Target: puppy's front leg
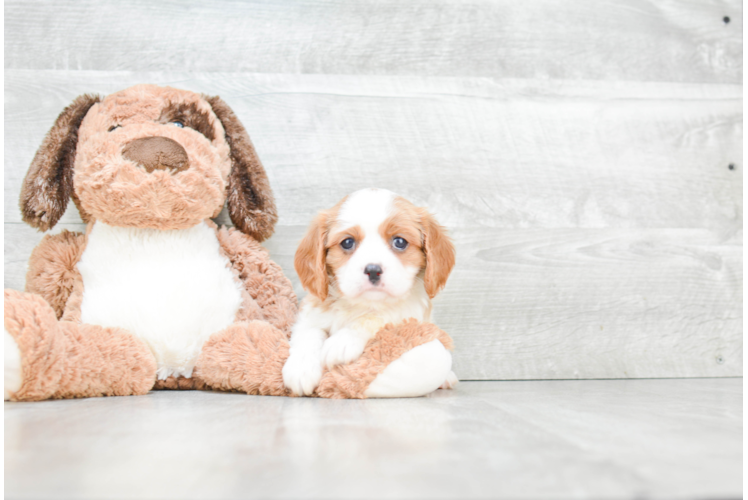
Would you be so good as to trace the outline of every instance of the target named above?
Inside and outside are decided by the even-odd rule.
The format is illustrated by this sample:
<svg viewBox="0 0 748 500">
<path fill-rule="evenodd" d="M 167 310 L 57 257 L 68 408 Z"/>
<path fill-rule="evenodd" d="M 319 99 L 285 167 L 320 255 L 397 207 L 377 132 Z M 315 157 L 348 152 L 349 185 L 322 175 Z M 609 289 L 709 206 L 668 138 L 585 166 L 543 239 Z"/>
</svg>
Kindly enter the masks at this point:
<svg viewBox="0 0 748 500">
<path fill-rule="evenodd" d="M 346 364 L 356 360 L 360 357 L 368 341 L 375 336 L 376 332 L 384 325 L 384 321 L 379 317 L 372 315 L 366 315 L 359 318 L 348 326 L 339 330 L 330 336 L 324 343 L 322 350 L 322 364 L 330 369 L 339 364 Z"/>
<path fill-rule="evenodd" d="M 344 328 L 339 330 L 328 338 L 324 343 L 321 354 L 322 364 L 329 369 L 337 365 L 350 363 L 360 357 L 368 340 L 372 337 L 371 333 L 365 330 L 353 328 Z"/>
<path fill-rule="evenodd" d="M 320 354 L 324 341 L 327 336 L 326 332 L 304 316 L 303 311 L 299 321 L 293 328 L 290 340 L 289 357 L 284 365 L 282 372 L 284 384 L 295 395 L 311 395 L 319 383 L 322 375 L 322 366 L 320 362 Z"/>
</svg>

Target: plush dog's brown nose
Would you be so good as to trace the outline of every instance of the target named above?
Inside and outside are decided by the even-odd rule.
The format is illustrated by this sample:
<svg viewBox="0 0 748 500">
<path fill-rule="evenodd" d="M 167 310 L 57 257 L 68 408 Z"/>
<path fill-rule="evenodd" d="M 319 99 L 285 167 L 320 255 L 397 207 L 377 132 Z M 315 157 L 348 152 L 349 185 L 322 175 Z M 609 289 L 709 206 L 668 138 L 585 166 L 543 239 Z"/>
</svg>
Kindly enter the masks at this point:
<svg viewBox="0 0 748 500">
<path fill-rule="evenodd" d="M 180 144 L 173 140 L 165 137 L 145 137 L 128 142 L 124 147 L 122 153 L 123 157 L 142 165 L 149 173 L 155 170 L 168 170 L 172 173 L 176 173 L 185 170 L 189 167 L 189 161 L 188 156 L 185 150 Z"/>
</svg>

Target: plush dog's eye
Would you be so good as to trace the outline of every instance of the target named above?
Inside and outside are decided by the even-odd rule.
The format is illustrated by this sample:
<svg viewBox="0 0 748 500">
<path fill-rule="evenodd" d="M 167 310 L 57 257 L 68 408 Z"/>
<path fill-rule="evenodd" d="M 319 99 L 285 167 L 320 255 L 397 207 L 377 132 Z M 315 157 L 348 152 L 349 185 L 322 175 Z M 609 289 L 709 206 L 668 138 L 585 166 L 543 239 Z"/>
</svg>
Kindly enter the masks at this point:
<svg viewBox="0 0 748 500">
<path fill-rule="evenodd" d="M 404 250 L 408 245 L 408 243 L 404 238 L 400 237 L 396 237 L 392 239 L 392 244 L 396 249 L 400 250 Z"/>
<path fill-rule="evenodd" d="M 122 126 L 120 125 L 112 125 L 108 130 L 108 132 L 111 132 Z"/>
<path fill-rule="evenodd" d="M 170 124 L 175 126 L 179 128 L 184 128 L 184 124 L 180 121 L 172 121 L 174 122 L 170 122 Z"/>
<path fill-rule="evenodd" d="M 349 250 L 353 248 L 355 244 L 355 240 L 354 239 L 349 237 L 345 239 L 340 243 L 341 247 L 345 250 Z"/>
</svg>

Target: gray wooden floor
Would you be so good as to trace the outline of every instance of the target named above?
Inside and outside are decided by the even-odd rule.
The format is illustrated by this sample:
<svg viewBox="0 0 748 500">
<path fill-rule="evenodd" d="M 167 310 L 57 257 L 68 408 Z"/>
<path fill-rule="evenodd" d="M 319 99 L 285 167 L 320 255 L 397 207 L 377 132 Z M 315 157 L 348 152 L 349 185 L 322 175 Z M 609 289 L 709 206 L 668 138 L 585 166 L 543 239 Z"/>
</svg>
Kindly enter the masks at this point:
<svg viewBox="0 0 748 500">
<path fill-rule="evenodd" d="M 742 495 L 742 379 L 685 379 L 667 380 L 466 382 L 453 391 L 438 391 L 428 398 L 366 401 L 277 398 L 206 392 L 156 392 L 145 396 L 5 404 L 5 498 L 154 499 L 305 498 L 736 498 Z"/>
</svg>

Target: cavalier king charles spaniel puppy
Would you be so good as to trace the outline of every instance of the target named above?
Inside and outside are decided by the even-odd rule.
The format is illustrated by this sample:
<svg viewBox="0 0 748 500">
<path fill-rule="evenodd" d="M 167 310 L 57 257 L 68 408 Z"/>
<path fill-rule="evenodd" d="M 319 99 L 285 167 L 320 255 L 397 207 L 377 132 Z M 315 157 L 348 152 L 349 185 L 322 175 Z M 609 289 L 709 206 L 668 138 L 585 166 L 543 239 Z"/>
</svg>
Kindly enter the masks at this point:
<svg viewBox="0 0 748 500">
<path fill-rule="evenodd" d="M 297 249 L 294 265 L 302 285 L 310 293 L 304 300 L 290 339 L 290 354 L 282 372 L 285 385 L 296 395 L 311 395 L 318 384 L 324 368 L 352 362 L 361 355 L 367 342 L 383 325 L 411 318 L 430 323 L 431 300 L 444 286 L 455 262 L 454 246 L 444 230 L 429 212 L 384 189 L 363 189 L 346 197 L 332 208 L 318 214 Z M 451 388 L 458 381 L 452 371 L 442 387 Z"/>
</svg>

